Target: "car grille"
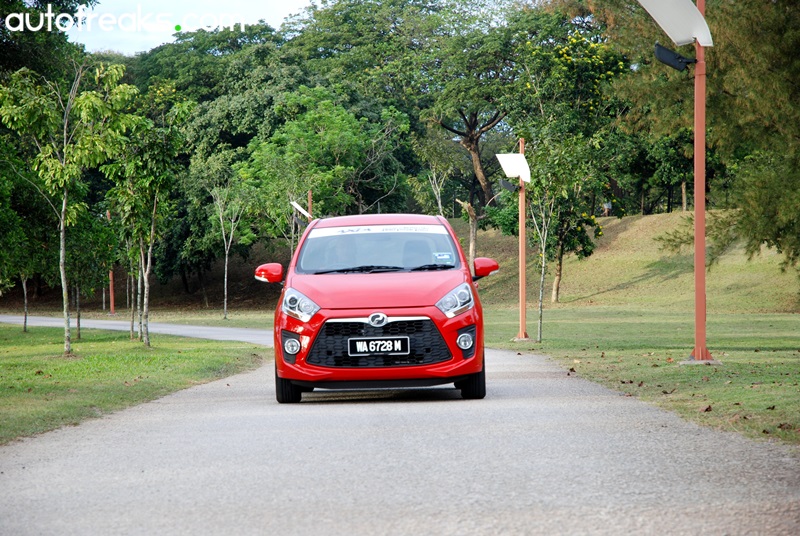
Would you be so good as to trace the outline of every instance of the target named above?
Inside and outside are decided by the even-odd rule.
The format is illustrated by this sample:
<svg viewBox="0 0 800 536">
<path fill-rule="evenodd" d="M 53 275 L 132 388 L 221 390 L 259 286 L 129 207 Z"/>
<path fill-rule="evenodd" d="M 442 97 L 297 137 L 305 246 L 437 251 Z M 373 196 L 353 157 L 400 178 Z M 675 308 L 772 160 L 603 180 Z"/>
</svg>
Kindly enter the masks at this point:
<svg viewBox="0 0 800 536">
<path fill-rule="evenodd" d="M 391 321 L 382 327 L 374 327 L 365 322 L 357 321 L 329 321 L 325 323 L 308 354 L 306 361 L 310 364 L 323 367 L 372 368 L 424 365 L 443 362 L 452 359 L 450 351 L 432 320 L 422 319 Z M 353 337 L 384 337 L 387 336 L 409 336 L 410 350 L 409 355 L 352 356 L 348 356 L 348 338 Z"/>
</svg>

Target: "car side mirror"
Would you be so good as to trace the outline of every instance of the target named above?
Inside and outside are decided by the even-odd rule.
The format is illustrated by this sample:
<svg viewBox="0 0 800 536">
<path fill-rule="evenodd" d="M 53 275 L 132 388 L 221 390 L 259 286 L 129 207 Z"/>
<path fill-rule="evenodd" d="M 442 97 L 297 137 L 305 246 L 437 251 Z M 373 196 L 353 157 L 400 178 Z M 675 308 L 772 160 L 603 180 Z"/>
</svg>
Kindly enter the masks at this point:
<svg viewBox="0 0 800 536">
<path fill-rule="evenodd" d="M 283 279 L 283 266 L 279 263 L 266 263 L 268 264 L 263 264 L 257 267 L 255 271 L 255 279 L 263 282 L 272 283 L 280 283 Z"/>
<path fill-rule="evenodd" d="M 481 257 L 476 257 L 473 262 L 473 274 L 474 272 L 473 281 L 474 281 L 495 273 L 499 271 L 499 264 L 494 259 Z"/>
</svg>

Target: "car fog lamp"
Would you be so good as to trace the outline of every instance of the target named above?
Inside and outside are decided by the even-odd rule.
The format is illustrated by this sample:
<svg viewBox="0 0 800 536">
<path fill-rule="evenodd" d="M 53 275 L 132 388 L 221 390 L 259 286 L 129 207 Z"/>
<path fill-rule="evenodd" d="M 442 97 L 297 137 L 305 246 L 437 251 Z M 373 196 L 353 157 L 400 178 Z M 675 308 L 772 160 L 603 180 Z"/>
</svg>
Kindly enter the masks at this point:
<svg viewBox="0 0 800 536">
<path fill-rule="evenodd" d="M 296 355 L 301 349 L 301 345 L 299 341 L 292 338 L 287 338 L 284 343 L 284 351 L 288 354 L 292 355 Z"/>
<path fill-rule="evenodd" d="M 473 346 L 474 342 L 473 336 L 469 333 L 463 333 L 458 336 L 456 343 L 462 350 L 467 350 Z"/>
</svg>

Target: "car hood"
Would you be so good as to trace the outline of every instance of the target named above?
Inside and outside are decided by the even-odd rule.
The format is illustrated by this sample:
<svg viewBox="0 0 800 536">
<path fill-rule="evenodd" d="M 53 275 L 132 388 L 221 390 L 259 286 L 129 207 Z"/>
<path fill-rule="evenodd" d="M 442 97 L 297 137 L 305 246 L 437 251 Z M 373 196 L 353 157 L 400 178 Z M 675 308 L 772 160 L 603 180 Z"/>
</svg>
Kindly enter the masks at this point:
<svg viewBox="0 0 800 536">
<path fill-rule="evenodd" d="M 303 275 L 295 274 L 287 281 L 287 285 L 301 292 L 325 309 L 385 308 L 433 306 L 450 291 L 466 280 L 464 272 L 456 269 L 447 271 L 429 272 L 399 272 L 364 274 L 337 274 Z"/>
</svg>

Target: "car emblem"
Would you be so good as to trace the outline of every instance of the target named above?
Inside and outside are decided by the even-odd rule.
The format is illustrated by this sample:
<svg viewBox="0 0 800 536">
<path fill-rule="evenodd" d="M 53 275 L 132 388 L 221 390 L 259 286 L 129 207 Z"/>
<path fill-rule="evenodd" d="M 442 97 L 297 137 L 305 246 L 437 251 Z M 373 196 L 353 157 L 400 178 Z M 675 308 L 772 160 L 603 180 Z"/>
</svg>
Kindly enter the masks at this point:
<svg viewBox="0 0 800 536">
<path fill-rule="evenodd" d="M 370 315 L 368 321 L 371 326 L 376 327 L 381 327 L 385 325 L 388 321 L 388 317 L 383 313 L 377 312 Z"/>
</svg>

